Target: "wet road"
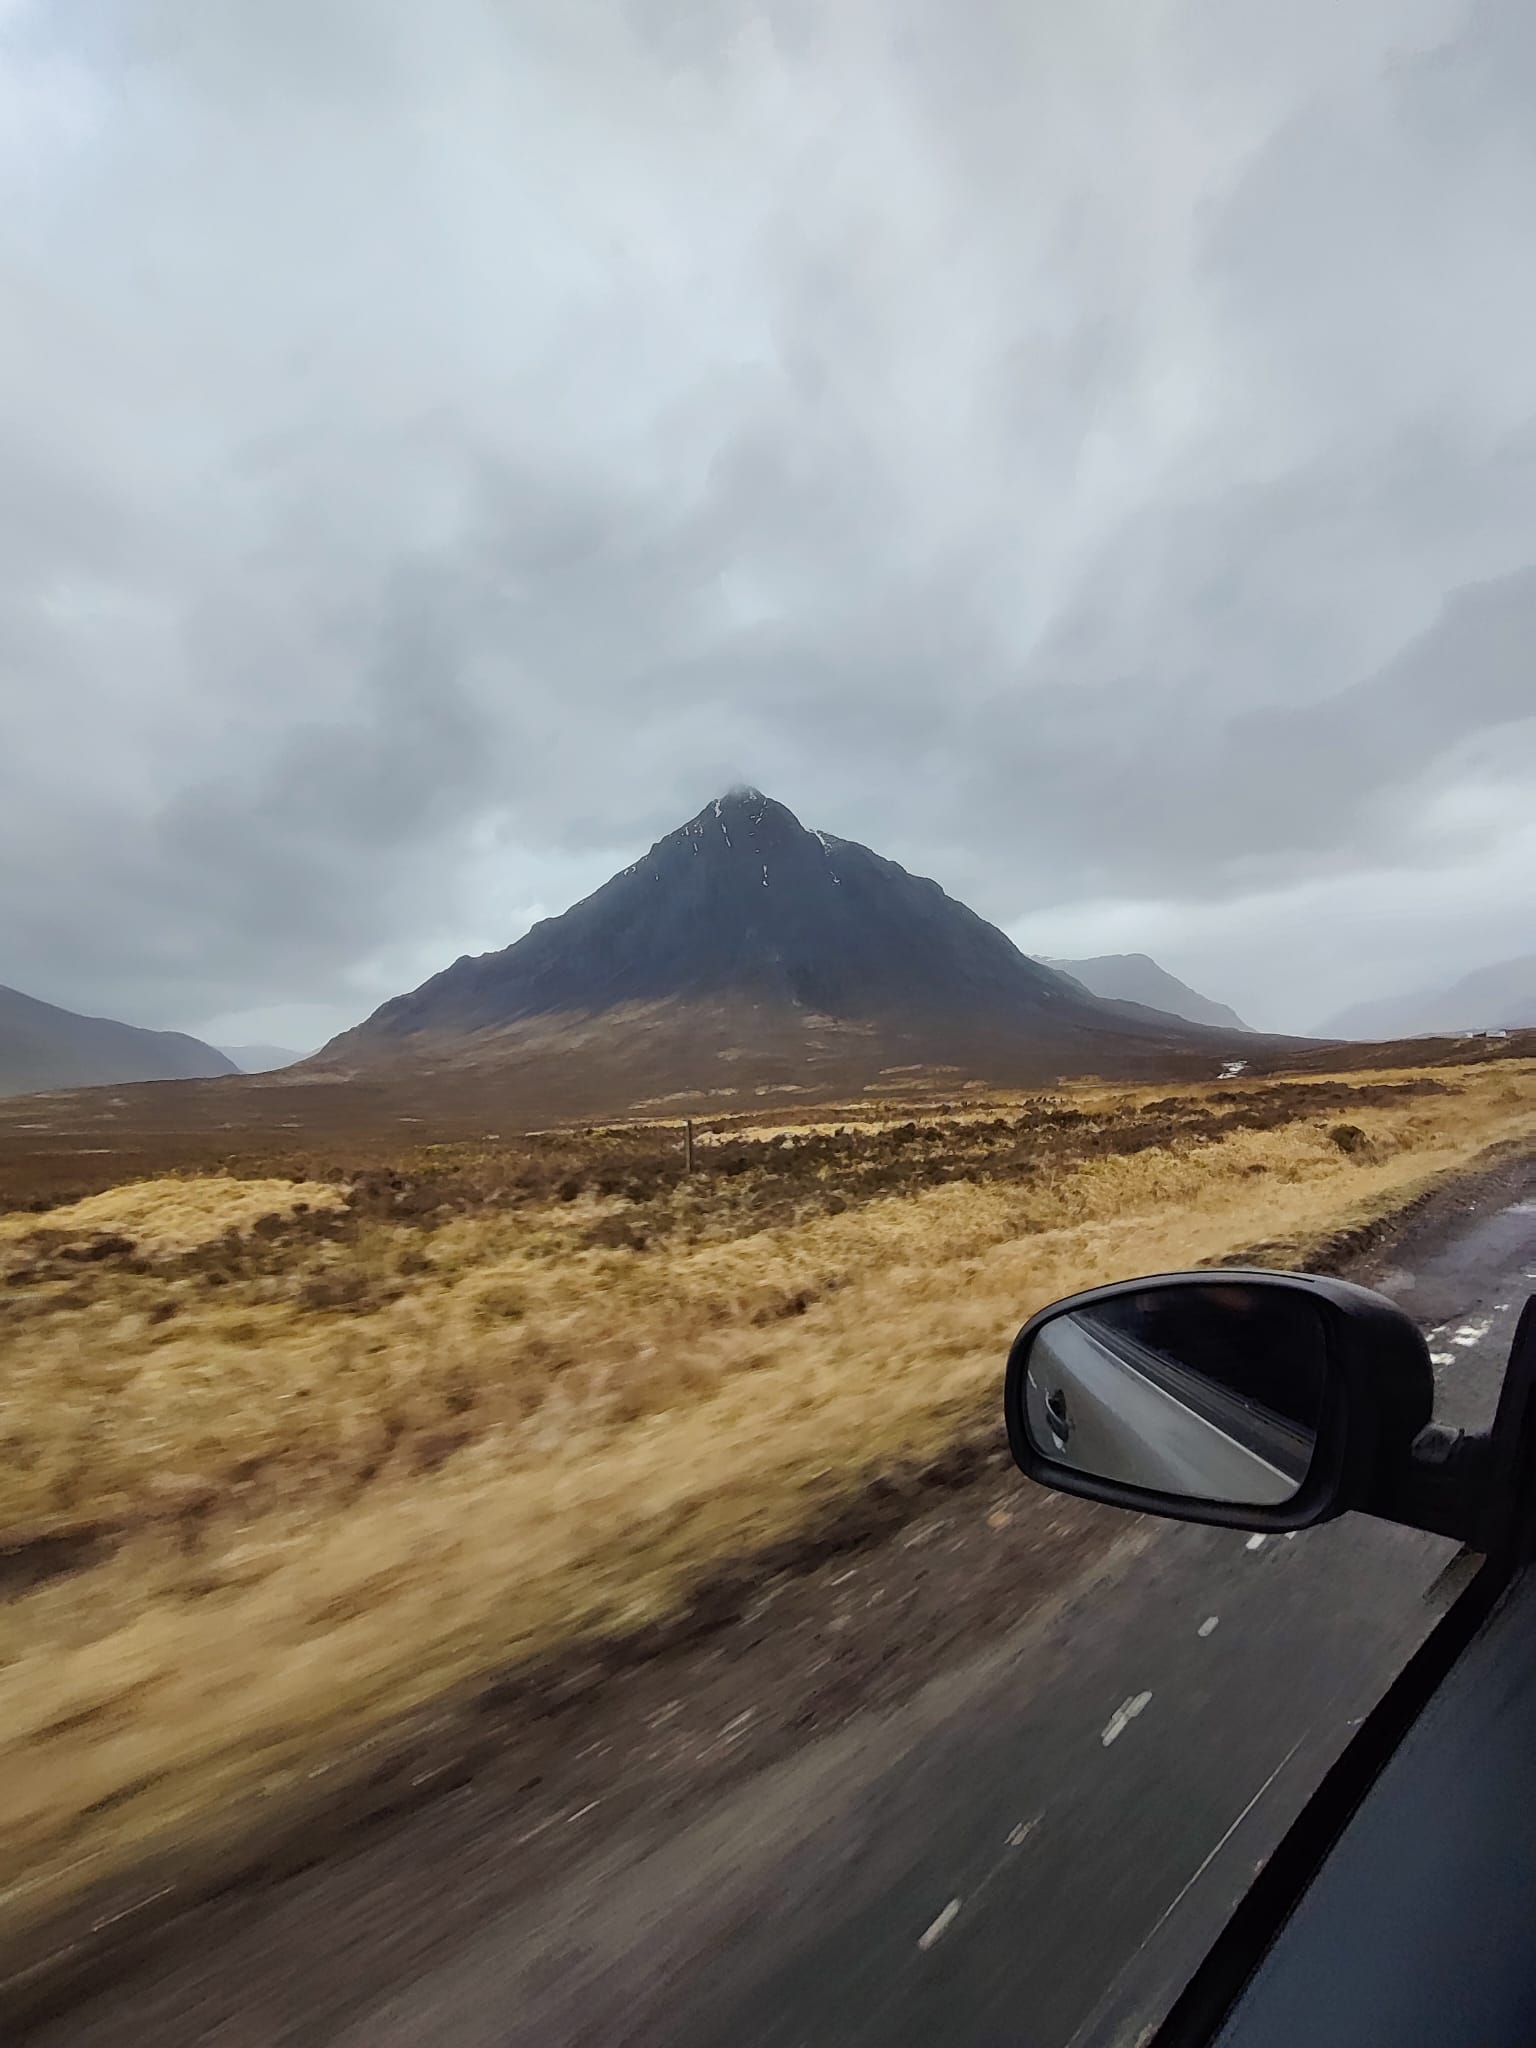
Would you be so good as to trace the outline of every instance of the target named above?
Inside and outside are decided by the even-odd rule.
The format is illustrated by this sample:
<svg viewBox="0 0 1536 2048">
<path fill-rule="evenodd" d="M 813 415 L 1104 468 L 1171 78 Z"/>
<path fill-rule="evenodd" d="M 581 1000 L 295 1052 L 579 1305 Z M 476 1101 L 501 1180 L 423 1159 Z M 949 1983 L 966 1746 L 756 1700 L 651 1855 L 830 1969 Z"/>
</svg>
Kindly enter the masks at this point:
<svg viewBox="0 0 1536 2048">
<path fill-rule="evenodd" d="M 1087 2044 L 1130 2038 L 1197 1958 L 1262 1856 L 1433 1615 L 1428 1593 L 1451 1548 L 1432 1539 L 1338 1526 L 1290 1541 L 1175 1528 L 1107 1590 L 1099 1610 L 1021 1637 L 946 1688 L 942 1714 L 912 1741 L 891 1731 L 846 1760 L 845 1775 L 773 1788 L 802 1811 L 802 1837 L 764 1868 L 749 1851 L 771 1836 L 752 1797 L 737 1801 L 728 1826 L 749 1857 L 733 1870 L 714 1828 L 609 1880 L 584 1877 L 550 1902 L 537 1923 L 490 1928 L 448 1968 L 357 2024 L 347 2044 L 620 2042 L 801 2048 L 801 2044 Z"/>
<path fill-rule="evenodd" d="M 1289 1539 L 1169 1525 L 1090 1606 L 1019 1634 L 910 1711 L 907 1728 L 870 1733 L 831 1770 L 752 1789 L 691 1844 L 675 1844 L 609 1880 L 585 1877 L 550 1901 L 536 1926 L 489 1928 L 448 1969 L 370 2015 L 346 2036 L 347 2048 L 439 2041 L 463 2048 L 583 2041 L 731 2048 L 926 2048 L 940 2039 L 954 2048 L 1092 2048 L 1134 2039 L 1181 1985 L 1286 1824 L 1444 1604 L 1452 1544 L 1350 1516 Z M 1385 1287 L 1430 1330 L 1450 1415 L 1465 1425 L 1489 1421 L 1518 1306 L 1536 1285 L 1536 1203 L 1477 1220 L 1410 1272 L 1382 1275 Z M 805 1816 L 800 1838 L 766 1860 L 732 1861 L 729 1844 L 773 1843 L 778 1830 L 761 1807 L 788 1802 Z"/>
<path fill-rule="evenodd" d="M 346 2026 L 288 2036 L 361 2048 L 576 2048 L 577 2043 L 666 2048 L 930 2048 L 1101 2048 L 1134 2042 L 1182 1982 L 1292 1815 L 1449 1597 L 1451 1544 L 1353 1517 L 1286 1539 L 1164 1524 L 1074 1604 L 1023 1626 L 886 1718 L 867 1717 L 751 1779 L 693 1823 L 605 1843 L 533 1908 L 466 1920 L 462 1945 L 405 1989 L 363 2000 Z M 1402 1270 L 1373 1276 L 1430 1331 L 1448 1419 L 1473 1426 L 1489 1420 L 1517 1311 L 1536 1283 L 1536 1202 L 1470 1219 Z M 120 2039 L 148 1992 L 132 1986 L 41 2036 L 54 2048 Z M 226 1986 L 209 1994 L 204 2040 L 254 2045 Z"/>
</svg>

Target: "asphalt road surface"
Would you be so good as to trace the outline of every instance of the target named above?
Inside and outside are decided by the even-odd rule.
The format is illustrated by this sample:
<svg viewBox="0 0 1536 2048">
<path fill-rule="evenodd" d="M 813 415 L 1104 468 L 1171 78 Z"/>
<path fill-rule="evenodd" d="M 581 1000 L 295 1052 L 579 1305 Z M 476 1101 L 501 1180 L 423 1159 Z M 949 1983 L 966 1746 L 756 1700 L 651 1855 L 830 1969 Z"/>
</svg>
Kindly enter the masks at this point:
<svg viewBox="0 0 1536 2048">
<path fill-rule="evenodd" d="M 52 2022 L 35 2037 L 52 2048 L 202 2040 L 232 2048 L 319 2041 L 355 2048 L 717 2048 L 1100 2048 L 1136 2042 L 1161 2013 L 1331 1759 L 1449 1599 L 1459 1569 L 1449 1543 L 1352 1517 L 1290 1538 L 1126 1523 L 1137 1537 L 1085 1597 L 1014 1628 L 886 1716 L 866 1715 L 737 1785 L 707 1810 L 608 1833 L 589 1815 L 590 1845 L 533 1904 L 487 1909 L 467 1869 L 455 1907 L 462 1932 L 411 1980 L 356 1989 L 345 2019 L 289 2013 L 281 2032 L 243 1996 L 251 1965 L 180 1957 L 176 1984 L 147 1969 Z M 1435 1245 L 1404 1250 L 1404 1271 L 1371 1274 L 1430 1330 L 1449 1419 L 1470 1426 L 1488 1421 L 1519 1305 L 1536 1286 L 1536 1202 L 1469 1217 Z M 336 1920 L 337 1958 L 375 1907 L 361 1895 Z"/>
</svg>

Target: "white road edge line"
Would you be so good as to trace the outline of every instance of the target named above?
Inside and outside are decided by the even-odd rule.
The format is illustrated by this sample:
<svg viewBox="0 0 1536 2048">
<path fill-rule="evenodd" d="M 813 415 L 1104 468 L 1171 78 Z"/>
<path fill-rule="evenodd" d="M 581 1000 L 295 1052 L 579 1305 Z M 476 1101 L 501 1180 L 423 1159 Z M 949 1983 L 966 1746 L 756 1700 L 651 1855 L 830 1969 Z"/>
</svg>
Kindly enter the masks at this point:
<svg viewBox="0 0 1536 2048">
<path fill-rule="evenodd" d="M 1231 1823 L 1157 1921 L 1141 1947 L 1146 1945 L 1175 1910 L 1298 1751 L 1304 1739 L 1299 1737 Z"/>
<path fill-rule="evenodd" d="M 1299 1750 L 1305 1738 L 1297 1740 L 1260 1786 L 1147 1933 L 1133 1955 L 1116 1975 L 1100 1999 L 1074 2033 L 1066 2048 L 1074 2048 L 1088 2036 L 1111 2004 L 1115 1993 L 1138 1957 L 1148 1948 L 1163 1926 Z"/>
</svg>

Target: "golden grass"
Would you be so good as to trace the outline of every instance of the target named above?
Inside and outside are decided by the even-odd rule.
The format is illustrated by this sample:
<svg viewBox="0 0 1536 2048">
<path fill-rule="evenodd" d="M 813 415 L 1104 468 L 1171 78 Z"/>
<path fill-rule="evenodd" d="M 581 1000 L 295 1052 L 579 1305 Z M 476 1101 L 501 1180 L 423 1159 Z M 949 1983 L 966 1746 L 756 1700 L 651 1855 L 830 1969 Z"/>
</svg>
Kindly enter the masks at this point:
<svg viewBox="0 0 1536 2048">
<path fill-rule="evenodd" d="M 50 1214 L 0 1222 L 0 1254 L 35 1262 L 4 1329 L 0 1541 L 17 1548 L 104 1528 L 101 1561 L 13 1600 L 0 1639 L 0 1913 L 28 1914 L 143 1848 L 313 1773 L 371 1729 L 472 1676 L 592 1631 L 616 1631 L 669 1611 L 708 1562 L 783 1538 L 877 1469 L 931 1454 L 995 1406 L 1008 1339 L 1024 1316 L 1059 1294 L 1117 1276 L 1218 1260 L 1262 1244 L 1271 1263 L 1300 1262 L 1320 1237 L 1394 1207 L 1503 1142 L 1536 1138 L 1536 1061 L 1442 1070 L 1443 1093 L 1413 1093 L 1414 1074 L 1371 1074 L 1372 1100 L 1319 1106 L 1316 1081 L 1250 1092 L 1279 1104 L 1269 1129 L 1211 1124 L 1215 1106 L 1249 1099 L 1244 1089 L 1183 1090 L 1166 1141 L 1116 1153 L 1114 1133 L 1158 1107 L 1159 1089 L 1069 1091 L 1088 1154 L 862 1200 L 831 1214 L 821 1186 L 761 1229 L 707 1173 L 648 1202 L 584 1194 L 413 1222 L 341 1212 L 344 1189 L 192 1178 L 120 1188 Z M 104 1231 L 134 1239 L 133 1257 L 70 1263 Z M 1343 1117 L 1365 1136 L 1348 1154 L 1329 1134 Z"/>
<path fill-rule="evenodd" d="M 137 1181 L 81 1199 L 50 1221 L 78 1240 L 100 1232 L 132 1235 L 140 1251 L 163 1254 L 192 1249 L 229 1230 L 246 1230 L 263 1215 L 299 1204 L 318 1210 L 339 1208 L 344 1200 L 341 1190 L 325 1183 L 209 1176 L 169 1177 Z M 31 1214 L 0 1214 L 0 1244 L 18 1244 L 47 1225 Z"/>
</svg>

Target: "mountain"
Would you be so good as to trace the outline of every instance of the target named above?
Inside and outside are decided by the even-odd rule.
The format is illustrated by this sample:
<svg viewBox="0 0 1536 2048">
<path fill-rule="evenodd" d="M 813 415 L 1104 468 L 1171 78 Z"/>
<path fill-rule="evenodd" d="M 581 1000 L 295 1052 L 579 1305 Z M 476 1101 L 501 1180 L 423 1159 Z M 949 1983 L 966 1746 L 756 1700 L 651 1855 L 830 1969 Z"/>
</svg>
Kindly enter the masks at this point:
<svg viewBox="0 0 1536 2048">
<path fill-rule="evenodd" d="M 936 1065 L 989 1080 L 1029 1083 L 1067 1071 L 1167 1071 L 1170 1057 L 1196 1057 L 1203 1072 L 1235 1048 L 1233 1038 L 1133 1004 L 1105 1003 L 1059 972 L 1028 958 L 1000 931 L 926 881 L 857 843 L 804 828 L 789 810 L 753 789 L 738 789 L 711 804 L 582 902 L 500 951 L 461 959 L 323 1048 L 316 1065 L 355 1069 L 406 1057 L 424 1062 L 543 1060 L 553 1096 L 570 1101 L 578 1067 L 605 1072 L 604 1101 L 629 1077 L 661 1097 L 811 1086 L 871 1087 L 882 1073 Z"/>
<path fill-rule="evenodd" d="M 142 1029 L 106 1019 L 83 1016 L 0 985 L 0 1096 L 138 1081 L 231 1075 L 239 1070 L 222 1052 L 186 1034 Z"/>
<path fill-rule="evenodd" d="M 297 1064 L 307 1056 L 303 1053 L 286 1048 L 259 1044 L 238 1046 L 222 1046 L 217 1049 L 243 1073 L 257 1073 L 277 1070 Z"/>
<path fill-rule="evenodd" d="M 1319 1029 L 1319 1037 L 1372 1040 L 1496 1029 L 1512 1029 L 1536 1025 L 1536 954 L 1529 954 L 1474 971 L 1448 985 L 1360 1003 L 1337 1013 Z"/>
<path fill-rule="evenodd" d="M 1103 955 L 1081 960 L 1054 959 L 1044 963 L 1077 980 L 1093 994 L 1107 999 L 1134 1002 L 1193 1022 L 1227 1030 L 1246 1031 L 1250 1028 L 1227 1006 L 1207 998 L 1177 978 L 1144 953 Z"/>
</svg>

